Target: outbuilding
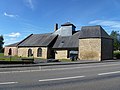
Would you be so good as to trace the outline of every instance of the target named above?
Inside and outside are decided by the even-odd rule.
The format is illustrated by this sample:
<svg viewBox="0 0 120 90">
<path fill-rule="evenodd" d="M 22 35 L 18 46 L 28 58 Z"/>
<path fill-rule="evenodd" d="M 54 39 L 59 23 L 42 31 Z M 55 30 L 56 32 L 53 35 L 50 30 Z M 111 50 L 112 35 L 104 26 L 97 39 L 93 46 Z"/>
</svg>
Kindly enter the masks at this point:
<svg viewBox="0 0 120 90">
<path fill-rule="evenodd" d="M 7 56 L 10 54 L 13 56 L 18 55 L 16 56 L 27 57 L 31 57 L 48 59 L 52 58 L 53 59 L 70 59 L 71 56 L 75 56 L 80 60 L 95 60 L 99 61 L 108 59 L 112 59 L 113 55 L 113 40 L 105 31 L 102 27 L 98 25 L 96 26 L 85 26 L 80 29 L 82 30 L 75 30 L 76 28 L 76 26 L 69 22 L 62 24 L 60 28 L 58 28 L 58 24 L 55 24 L 55 28 L 53 33 L 41 34 L 32 34 L 27 37 L 18 43 L 12 44 L 5 47 L 5 50 L 4 55 Z"/>
</svg>

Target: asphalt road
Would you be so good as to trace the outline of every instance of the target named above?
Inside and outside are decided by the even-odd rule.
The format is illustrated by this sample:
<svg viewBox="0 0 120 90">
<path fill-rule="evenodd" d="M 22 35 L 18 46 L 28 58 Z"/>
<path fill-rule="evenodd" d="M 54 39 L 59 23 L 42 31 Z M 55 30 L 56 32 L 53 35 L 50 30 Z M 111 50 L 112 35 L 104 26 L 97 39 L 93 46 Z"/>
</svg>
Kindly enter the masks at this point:
<svg viewBox="0 0 120 90">
<path fill-rule="evenodd" d="M 14 68 L 0 68 L 0 90 L 120 90 L 120 62 L 106 62 L 104 63 L 83 64 L 69 65 L 54 66 L 36 67 L 32 67 Z"/>
</svg>

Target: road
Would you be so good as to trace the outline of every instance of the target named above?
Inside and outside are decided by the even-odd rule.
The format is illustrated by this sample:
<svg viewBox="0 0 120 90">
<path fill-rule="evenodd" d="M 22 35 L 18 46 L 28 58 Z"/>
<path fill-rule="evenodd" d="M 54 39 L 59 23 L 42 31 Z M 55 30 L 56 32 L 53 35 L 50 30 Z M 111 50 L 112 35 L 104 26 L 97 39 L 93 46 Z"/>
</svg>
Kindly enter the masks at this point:
<svg viewBox="0 0 120 90">
<path fill-rule="evenodd" d="M 37 67 L 32 67 L 14 68 L 0 68 L 0 90 L 120 90 L 120 62 L 105 62 L 103 63 L 82 64 L 66 65 L 51 66 Z"/>
</svg>

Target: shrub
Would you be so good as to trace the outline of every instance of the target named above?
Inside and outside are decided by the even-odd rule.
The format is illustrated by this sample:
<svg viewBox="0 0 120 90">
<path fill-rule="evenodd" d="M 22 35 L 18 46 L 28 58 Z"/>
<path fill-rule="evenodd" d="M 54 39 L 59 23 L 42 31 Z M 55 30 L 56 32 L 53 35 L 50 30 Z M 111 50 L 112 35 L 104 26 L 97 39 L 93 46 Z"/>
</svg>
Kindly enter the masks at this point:
<svg viewBox="0 0 120 90">
<path fill-rule="evenodd" d="M 117 57 L 115 58 L 120 59 L 120 51 L 114 51 L 114 57 Z"/>
</svg>

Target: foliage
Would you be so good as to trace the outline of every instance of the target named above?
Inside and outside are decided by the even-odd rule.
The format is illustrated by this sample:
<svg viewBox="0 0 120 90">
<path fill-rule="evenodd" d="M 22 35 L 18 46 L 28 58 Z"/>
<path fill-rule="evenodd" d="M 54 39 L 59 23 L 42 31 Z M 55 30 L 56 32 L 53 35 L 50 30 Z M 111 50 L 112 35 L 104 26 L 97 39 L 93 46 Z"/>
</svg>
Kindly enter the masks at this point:
<svg viewBox="0 0 120 90">
<path fill-rule="evenodd" d="M 120 48 L 120 41 L 118 40 L 118 36 L 120 36 L 118 32 L 116 31 L 112 31 L 110 35 L 113 39 L 114 41 L 114 50 L 119 50 Z"/>
<path fill-rule="evenodd" d="M 114 51 L 114 57 L 117 57 L 115 58 L 120 59 L 120 51 Z"/>
<path fill-rule="evenodd" d="M 4 41 L 3 43 L 4 39 L 2 35 L 0 37 L 0 53 L 3 52 L 3 47 Z"/>
</svg>

